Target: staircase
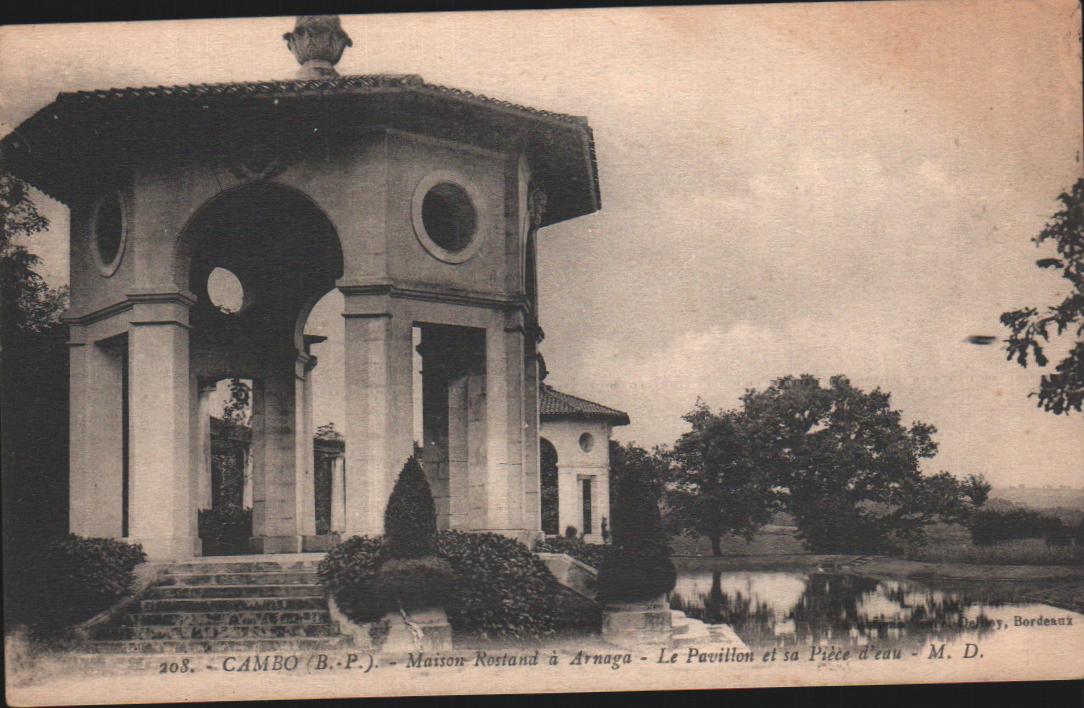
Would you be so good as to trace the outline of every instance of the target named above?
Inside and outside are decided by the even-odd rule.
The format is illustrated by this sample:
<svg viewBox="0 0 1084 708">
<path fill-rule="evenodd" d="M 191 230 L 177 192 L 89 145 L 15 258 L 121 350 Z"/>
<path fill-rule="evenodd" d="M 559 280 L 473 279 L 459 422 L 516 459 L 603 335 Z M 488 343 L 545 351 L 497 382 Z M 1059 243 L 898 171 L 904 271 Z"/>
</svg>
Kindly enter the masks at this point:
<svg viewBox="0 0 1084 708">
<path fill-rule="evenodd" d="M 282 654 L 332 650 L 351 646 L 349 637 L 340 634 L 339 627 L 329 616 L 327 602 L 315 572 L 319 558 L 270 560 L 221 559 L 172 564 L 126 613 L 101 630 L 94 639 L 84 642 L 80 649 L 87 654 L 155 655 L 275 653 Z"/>
<path fill-rule="evenodd" d="M 676 610 L 671 610 L 672 636 L 672 646 L 677 647 L 693 645 L 733 646 L 745 652 L 748 648 L 728 624 L 707 624 L 700 620 L 686 616 L 684 612 Z"/>
</svg>

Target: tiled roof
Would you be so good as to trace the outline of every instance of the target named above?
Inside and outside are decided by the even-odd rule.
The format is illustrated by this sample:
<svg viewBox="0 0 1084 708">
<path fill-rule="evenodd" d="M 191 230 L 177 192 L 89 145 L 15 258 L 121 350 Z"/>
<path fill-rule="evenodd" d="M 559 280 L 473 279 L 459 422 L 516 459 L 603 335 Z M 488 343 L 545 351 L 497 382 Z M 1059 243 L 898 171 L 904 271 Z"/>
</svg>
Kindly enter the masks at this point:
<svg viewBox="0 0 1084 708">
<path fill-rule="evenodd" d="M 452 115 L 459 126 L 471 126 L 483 135 L 502 135 L 524 129 L 539 157 L 538 173 L 550 199 L 543 226 L 599 210 L 601 204 L 594 137 L 586 118 L 532 108 L 462 90 L 428 83 L 417 75 L 375 74 L 292 80 L 137 87 L 60 93 L 54 102 L 38 111 L 0 141 L 0 154 L 13 172 L 63 202 L 67 192 L 80 187 L 80 177 L 66 178 L 72 167 L 72 156 L 86 155 L 89 160 L 99 159 L 87 152 L 89 143 L 100 142 L 108 136 L 131 142 L 137 132 L 162 136 L 168 122 L 176 122 L 198 132 L 220 130 L 213 121 L 222 120 L 235 103 L 246 106 L 290 104 L 301 105 L 317 99 L 312 111 L 323 116 L 335 105 L 345 121 L 383 120 L 389 115 L 417 114 L 431 122 L 434 115 Z M 321 99 L 334 99 L 327 105 Z"/>
<path fill-rule="evenodd" d="M 543 419 L 552 419 L 569 418 L 609 420 L 613 425 L 628 425 L 630 421 L 627 413 L 578 397 L 558 391 L 550 386 L 543 384 L 540 388 L 540 414 Z"/>
<path fill-rule="evenodd" d="M 215 97 L 353 93 L 384 89 L 406 89 L 421 90 L 459 98 L 465 101 L 527 113 L 540 118 L 586 126 L 587 118 L 533 108 L 455 88 L 426 83 L 418 74 L 376 74 L 372 75 L 350 75 L 311 79 L 276 81 L 190 84 L 167 86 L 132 87 L 62 93 L 58 95 L 57 102 L 79 102 L 149 98 L 164 98 L 193 99 Z"/>
</svg>

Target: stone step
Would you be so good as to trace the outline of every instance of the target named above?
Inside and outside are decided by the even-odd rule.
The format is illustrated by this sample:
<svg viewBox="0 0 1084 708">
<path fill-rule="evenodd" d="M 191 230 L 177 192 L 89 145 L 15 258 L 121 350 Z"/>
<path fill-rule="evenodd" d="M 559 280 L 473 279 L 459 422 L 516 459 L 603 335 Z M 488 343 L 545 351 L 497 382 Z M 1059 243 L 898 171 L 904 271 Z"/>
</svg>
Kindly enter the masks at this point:
<svg viewBox="0 0 1084 708">
<path fill-rule="evenodd" d="M 195 561 L 171 564 L 166 570 L 165 574 L 215 574 L 239 572 L 245 573 L 284 571 L 295 570 L 299 571 L 304 570 L 315 571 L 319 565 L 320 559 L 308 559 L 304 560 L 258 561 Z"/>
<path fill-rule="evenodd" d="M 197 626 L 220 625 L 236 626 L 294 624 L 325 624 L 331 621 L 328 610 L 325 606 L 320 609 L 263 611 L 259 610 L 233 611 L 195 611 L 151 612 L 146 611 L 130 615 L 126 618 L 129 625 L 136 626 Z"/>
<path fill-rule="evenodd" d="M 684 631 L 673 635 L 673 642 L 675 646 L 682 646 L 692 644 L 699 644 L 713 641 L 713 637 L 707 626 L 699 620 L 688 618 L 686 627 Z"/>
<path fill-rule="evenodd" d="M 144 597 L 149 600 L 173 598 L 285 598 L 322 596 L 322 587 L 311 584 L 295 584 L 282 585 L 259 584 L 255 585 L 169 585 L 156 586 L 148 590 Z"/>
<path fill-rule="evenodd" d="M 319 577 L 315 571 L 303 570 L 288 571 L 233 572 L 215 573 L 168 573 L 163 575 L 160 580 L 161 585 L 168 586 L 236 585 L 248 585 L 267 584 L 271 585 L 304 584 L 315 585 L 319 584 Z"/>
<path fill-rule="evenodd" d="M 690 623 L 690 619 L 686 616 L 684 612 L 676 610 L 671 610 L 671 617 L 672 635 L 681 635 L 685 634 L 689 631 Z"/>
<path fill-rule="evenodd" d="M 86 642 L 79 648 L 86 653 L 127 654 L 159 654 L 176 653 L 180 654 L 272 652 L 278 653 L 328 651 L 345 648 L 352 646 L 349 636 L 335 637 L 290 637 L 275 639 L 172 639 L 91 641 Z"/>
<path fill-rule="evenodd" d="M 226 625 L 138 625 L 121 627 L 118 636 L 109 638 L 121 640 L 175 639 L 263 639 L 293 637 L 333 637 L 339 635 L 339 623 L 307 624 L 296 623 L 294 624 L 248 624 Z"/>
<path fill-rule="evenodd" d="M 233 612 L 299 610 L 322 610 L 327 608 L 326 597 L 321 596 L 281 597 L 194 598 L 178 598 L 144 599 L 139 601 L 139 611 L 147 613 L 194 612 Z"/>
<path fill-rule="evenodd" d="M 730 625 L 724 624 L 712 624 L 707 626 L 713 642 L 730 646 L 735 646 L 745 650 L 749 648 L 746 645 L 736 633 Z"/>
</svg>

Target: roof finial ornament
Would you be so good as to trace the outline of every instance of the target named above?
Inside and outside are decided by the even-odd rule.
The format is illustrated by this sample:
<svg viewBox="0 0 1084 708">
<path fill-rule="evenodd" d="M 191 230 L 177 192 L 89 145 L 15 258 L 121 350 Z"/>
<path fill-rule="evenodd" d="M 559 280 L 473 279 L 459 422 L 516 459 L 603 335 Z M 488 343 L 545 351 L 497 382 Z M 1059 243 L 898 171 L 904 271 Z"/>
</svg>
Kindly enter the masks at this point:
<svg viewBox="0 0 1084 708">
<path fill-rule="evenodd" d="M 283 35 L 300 66 L 297 78 L 306 79 L 331 77 L 337 75 L 334 65 L 339 61 L 346 47 L 352 46 L 352 41 L 342 28 L 339 15 L 303 15 L 297 17 L 294 30 Z"/>
</svg>

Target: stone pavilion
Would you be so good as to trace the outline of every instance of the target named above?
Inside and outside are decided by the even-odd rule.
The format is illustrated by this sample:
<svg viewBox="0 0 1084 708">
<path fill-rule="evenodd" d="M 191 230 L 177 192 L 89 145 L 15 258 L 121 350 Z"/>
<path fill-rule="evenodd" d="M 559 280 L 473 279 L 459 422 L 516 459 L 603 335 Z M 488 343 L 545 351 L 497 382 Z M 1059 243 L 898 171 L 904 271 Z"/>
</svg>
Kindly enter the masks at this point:
<svg viewBox="0 0 1084 708">
<path fill-rule="evenodd" d="M 434 493 L 441 528 L 493 531 L 529 541 L 540 533 L 540 377 L 536 245 L 539 229 L 601 208 L 593 136 L 586 119 L 543 111 L 431 84 L 414 75 L 338 75 L 333 67 L 352 42 L 334 16 L 301 17 L 285 38 L 301 67 L 293 80 L 147 87 L 63 93 L 0 142 L 6 168 L 70 208 L 71 307 L 65 318 L 70 330 L 70 531 L 81 535 L 122 538 L 142 544 L 151 559 L 181 559 L 201 555 L 196 510 L 206 503 L 210 473 L 210 393 L 220 380 L 236 377 L 252 380 L 251 462 L 254 553 L 294 552 L 325 547 L 314 523 L 312 381 L 315 361 L 303 331 L 315 303 L 334 288 L 342 293 L 345 340 L 345 461 L 341 468 L 341 533 L 381 534 L 385 503 L 399 470 L 413 451 L 413 355 L 422 355 L 423 462 Z M 625 415 L 608 409 L 594 418 L 597 449 L 605 451 L 609 428 Z M 233 307 L 214 302 L 209 284 L 227 278 L 240 294 Z M 597 481 L 588 521 L 600 524 L 609 502 Z M 593 448 L 567 433 L 585 455 Z M 577 479 L 598 478 L 584 466 Z"/>
</svg>

